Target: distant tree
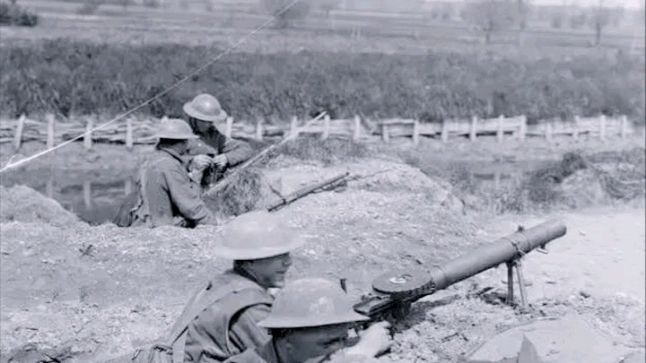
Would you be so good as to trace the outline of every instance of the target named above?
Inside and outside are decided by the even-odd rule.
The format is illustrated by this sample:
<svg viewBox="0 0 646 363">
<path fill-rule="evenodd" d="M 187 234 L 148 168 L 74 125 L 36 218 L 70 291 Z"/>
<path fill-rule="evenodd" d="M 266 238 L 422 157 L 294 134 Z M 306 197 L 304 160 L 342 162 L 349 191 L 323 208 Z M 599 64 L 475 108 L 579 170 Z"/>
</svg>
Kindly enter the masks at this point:
<svg viewBox="0 0 646 363">
<path fill-rule="evenodd" d="M 511 0 L 477 0 L 465 4 L 463 15 L 464 20 L 470 23 L 476 29 L 484 33 L 486 43 L 490 43 L 492 34 L 497 31 L 508 28 L 514 24 L 514 5 Z"/>
<path fill-rule="evenodd" d="M 619 27 L 624 19 L 625 11 L 624 7 L 622 6 L 614 6 L 616 7 L 610 9 L 610 20 L 611 24 L 615 27 Z"/>
<path fill-rule="evenodd" d="M 341 0 L 316 0 L 315 2 L 317 6 L 324 14 L 326 18 L 330 16 L 330 12 L 333 10 L 338 9 L 341 4 Z"/>
<path fill-rule="evenodd" d="M 598 0 L 598 6 L 593 9 L 592 15 L 589 20 L 589 25 L 594 29 L 595 33 L 595 46 L 599 46 L 603 29 L 610 23 L 611 14 L 610 9 L 604 6 L 604 0 Z"/>
<path fill-rule="evenodd" d="M 451 3 L 442 3 L 439 10 L 441 19 L 447 21 L 445 20 L 450 20 L 454 17 L 455 11 L 455 4 Z"/>
<path fill-rule="evenodd" d="M 160 5 L 160 0 L 143 0 L 143 4 L 145 7 L 152 8 L 159 8 L 161 4 Z"/>
<path fill-rule="evenodd" d="M 121 5 L 122 6 L 124 11 L 127 11 L 128 6 L 132 4 L 133 4 L 133 0 L 117 0 L 117 4 Z"/>
<path fill-rule="evenodd" d="M 514 23 L 518 28 L 520 32 L 519 37 L 519 44 L 522 46 L 524 42 L 524 32 L 527 27 L 531 8 L 530 5 L 529 0 L 516 0 L 516 4 L 513 8 L 512 13 Z"/>
<path fill-rule="evenodd" d="M 564 18 L 563 14 L 558 13 L 554 13 L 551 17 L 550 22 L 551 27 L 556 29 L 560 29 L 561 28 L 563 24 Z"/>
<path fill-rule="evenodd" d="M 309 13 L 311 8 L 311 0 L 303 0 L 296 2 L 293 0 L 261 0 L 263 6 L 276 20 L 279 28 L 286 28 L 291 26 L 294 21 L 305 19 Z"/>
<path fill-rule="evenodd" d="M 585 25 L 588 21 L 588 13 L 583 10 L 579 8 L 571 9 L 571 13 L 568 20 L 570 28 L 574 29 L 578 29 Z"/>
</svg>

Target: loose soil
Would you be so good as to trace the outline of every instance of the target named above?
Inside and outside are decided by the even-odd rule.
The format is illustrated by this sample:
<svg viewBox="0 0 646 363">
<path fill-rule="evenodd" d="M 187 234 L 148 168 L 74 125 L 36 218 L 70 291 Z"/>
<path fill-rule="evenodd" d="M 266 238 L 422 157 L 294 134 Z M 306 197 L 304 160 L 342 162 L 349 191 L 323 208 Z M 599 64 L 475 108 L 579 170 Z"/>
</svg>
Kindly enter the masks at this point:
<svg viewBox="0 0 646 363">
<path fill-rule="evenodd" d="M 99 361 L 131 351 L 135 347 L 165 335 L 192 292 L 210 276 L 230 266 L 230 262 L 213 256 L 209 247 L 217 237 L 218 227 L 205 226 L 192 230 L 164 227 L 151 230 L 138 228 L 122 229 L 110 224 L 93 227 L 81 222 L 51 224 L 45 215 L 13 212 L 12 220 L 3 214 L 0 227 L 2 336 L 0 342 L 2 361 L 37 362 L 46 354 L 66 362 Z M 503 268 L 490 270 L 416 303 L 410 316 L 398 325 L 392 352 L 380 359 L 386 362 L 453 362 L 499 330 L 535 318 L 577 312 L 616 343 L 633 349 L 644 346 L 644 207 L 582 210 L 561 214 L 568 226 L 568 235 L 549 244 L 550 254 L 533 253 L 527 256 L 524 269 L 532 308 L 526 314 L 500 304 L 494 292 L 504 291 L 506 273 Z M 329 166 L 282 157 L 270 162 L 267 179 L 286 193 L 306 182 L 353 168 L 363 177 L 350 181 L 344 190 L 322 192 L 306 197 L 277 212 L 310 243 L 294 253 L 295 263 L 288 279 L 316 275 L 332 279 L 347 278 L 351 296 L 356 299 L 368 291 L 374 276 L 394 267 L 423 267 L 449 260 L 477 246 L 514 232 L 519 224 L 529 227 L 558 215 L 486 216 L 466 214 L 461 203 L 454 198 L 450 185 L 394 160 L 374 158 Z M 26 193 L 21 198 L 37 201 L 42 195 Z M 494 291 L 476 296 L 485 287 L 492 287 Z M 21 210 L 18 202 L 13 210 Z"/>
</svg>

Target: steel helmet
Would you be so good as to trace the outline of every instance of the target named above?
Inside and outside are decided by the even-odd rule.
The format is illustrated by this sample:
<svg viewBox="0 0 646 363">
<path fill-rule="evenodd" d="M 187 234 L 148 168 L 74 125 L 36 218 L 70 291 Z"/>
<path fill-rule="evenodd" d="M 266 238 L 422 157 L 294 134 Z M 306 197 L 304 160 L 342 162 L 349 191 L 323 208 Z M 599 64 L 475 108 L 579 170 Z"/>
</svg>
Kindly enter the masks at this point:
<svg viewBox="0 0 646 363">
<path fill-rule="evenodd" d="M 194 118 L 204 121 L 217 122 L 215 123 L 223 122 L 227 117 L 227 113 L 222 109 L 218 100 L 213 96 L 209 94 L 200 94 L 191 101 L 184 104 L 183 109 L 186 114 Z"/>
<path fill-rule="evenodd" d="M 354 311 L 352 302 L 349 297 L 342 289 L 340 285 L 321 278 L 304 278 L 289 283 L 279 291 L 275 299 L 270 313 L 267 318 L 259 322 L 259 326 L 270 329 L 314 327 L 347 323 L 370 320 L 369 318 Z"/>
<path fill-rule="evenodd" d="M 235 260 L 253 260 L 277 256 L 288 252 L 303 245 L 304 241 L 295 231 L 284 225 L 278 217 L 266 211 L 253 211 L 239 216 L 224 226 L 213 249 L 213 253 L 218 256 Z"/>
<path fill-rule="evenodd" d="M 169 119 L 165 118 L 161 120 L 156 137 L 159 138 L 180 140 L 195 139 L 199 138 L 199 136 L 195 135 L 191 128 L 185 120 L 173 118 Z"/>
</svg>

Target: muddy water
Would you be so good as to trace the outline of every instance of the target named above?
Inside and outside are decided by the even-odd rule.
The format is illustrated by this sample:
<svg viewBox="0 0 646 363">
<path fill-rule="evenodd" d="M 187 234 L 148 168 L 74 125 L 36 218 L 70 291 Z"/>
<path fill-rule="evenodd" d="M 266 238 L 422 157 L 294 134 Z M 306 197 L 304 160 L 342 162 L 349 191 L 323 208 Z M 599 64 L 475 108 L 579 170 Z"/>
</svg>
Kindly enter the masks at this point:
<svg viewBox="0 0 646 363">
<path fill-rule="evenodd" d="M 19 184 L 26 185 L 57 201 L 66 209 L 76 214 L 83 220 L 91 224 L 100 224 L 110 221 L 127 195 L 136 188 L 135 179 L 136 170 L 132 169 L 115 170 L 111 169 L 94 171 L 38 169 L 25 172 L 15 172 L 4 175 L 0 178 L 0 184 L 7 187 Z M 458 167 L 468 171 L 475 179 L 483 183 L 492 183 L 504 189 L 506 181 L 545 166 L 545 161 L 501 162 L 478 163 L 462 161 L 445 161 L 439 162 L 433 161 L 420 166 L 428 175 L 433 175 L 448 169 Z"/>
</svg>

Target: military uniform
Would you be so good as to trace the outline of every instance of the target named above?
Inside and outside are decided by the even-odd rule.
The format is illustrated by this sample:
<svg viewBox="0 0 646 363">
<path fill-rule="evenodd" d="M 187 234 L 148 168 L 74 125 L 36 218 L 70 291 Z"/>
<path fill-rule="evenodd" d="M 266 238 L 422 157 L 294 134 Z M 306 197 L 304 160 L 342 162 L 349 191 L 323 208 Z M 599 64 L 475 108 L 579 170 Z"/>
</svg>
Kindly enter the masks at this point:
<svg viewBox="0 0 646 363">
<path fill-rule="evenodd" d="M 217 289 L 223 286 L 229 285 L 243 279 L 255 287 L 230 294 L 202 311 L 188 326 L 185 349 L 185 362 L 220 362 L 247 349 L 263 345 L 271 339 L 266 329 L 257 326 L 257 322 L 265 318 L 269 313 L 273 297 L 263 287 L 233 271 L 227 271 L 211 281 L 209 288 Z M 186 309 L 192 309 L 193 302 L 187 304 Z"/>
<path fill-rule="evenodd" d="M 134 226 L 143 225 L 154 227 L 161 225 L 173 225 L 185 227 L 190 227 L 203 223 L 213 223 L 214 218 L 202 199 L 200 195 L 200 187 L 190 179 L 186 164 L 178 153 L 170 149 L 158 149 L 143 168 L 139 182 L 141 190 L 139 204 L 135 214 Z"/>
</svg>

